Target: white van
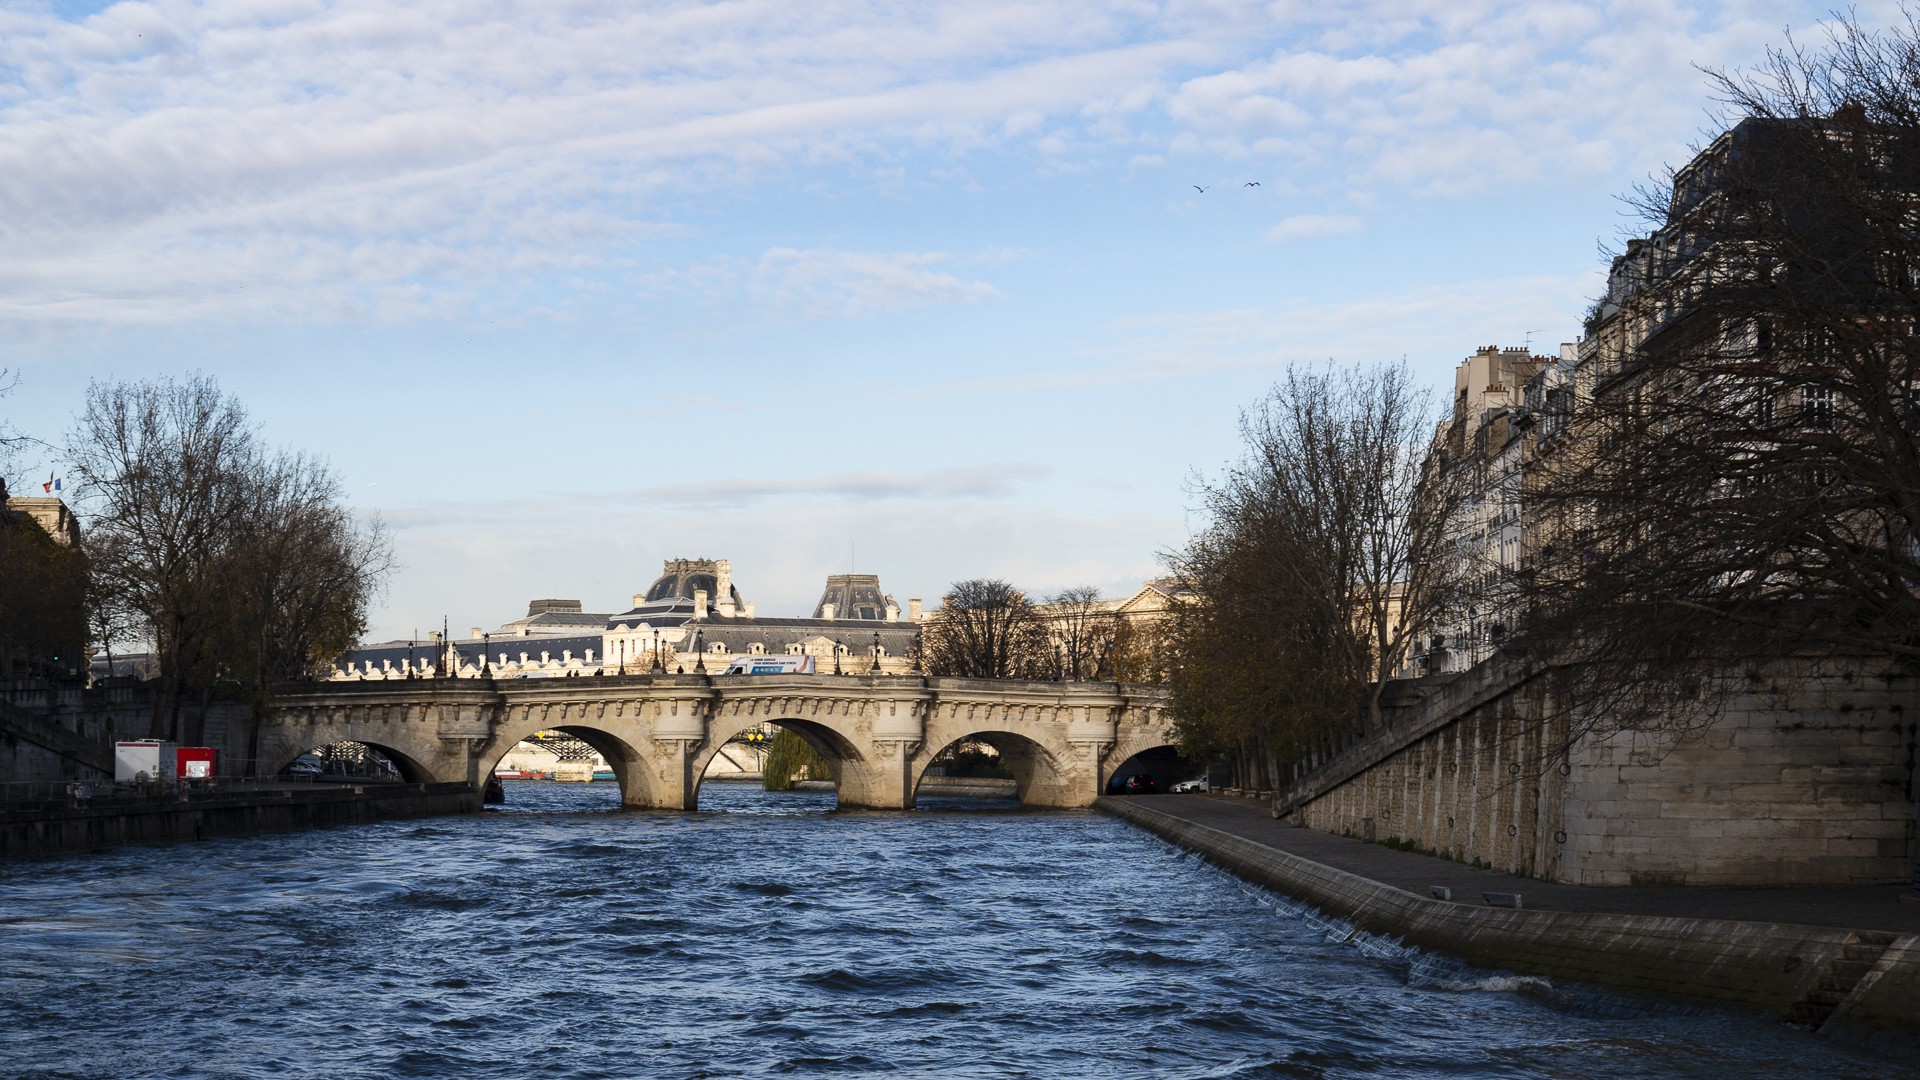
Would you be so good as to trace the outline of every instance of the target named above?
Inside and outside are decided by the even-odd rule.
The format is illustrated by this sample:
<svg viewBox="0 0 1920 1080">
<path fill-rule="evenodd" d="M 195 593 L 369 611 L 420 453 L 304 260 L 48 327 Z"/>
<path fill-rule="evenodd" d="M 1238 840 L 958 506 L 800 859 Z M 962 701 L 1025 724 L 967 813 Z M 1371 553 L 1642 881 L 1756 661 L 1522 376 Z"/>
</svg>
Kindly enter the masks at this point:
<svg viewBox="0 0 1920 1080">
<path fill-rule="evenodd" d="M 816 674 L 815 658 L 810 655 L 764 655 L 742 657 L 731 662 L 723 674 L 735 675 Z"/>
</svg>

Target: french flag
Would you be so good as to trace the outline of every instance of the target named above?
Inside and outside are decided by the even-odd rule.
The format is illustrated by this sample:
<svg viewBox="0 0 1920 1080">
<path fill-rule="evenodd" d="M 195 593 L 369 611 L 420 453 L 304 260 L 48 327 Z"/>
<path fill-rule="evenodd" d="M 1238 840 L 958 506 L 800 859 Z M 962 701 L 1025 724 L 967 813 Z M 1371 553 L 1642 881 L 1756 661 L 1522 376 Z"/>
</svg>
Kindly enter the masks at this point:
<svg viewBox="0 0 1920 1080">
<path fill-rule="evenodd" d="M 50 493 L 60 491 L 62 488 L 61 480 L 54 475 L 55 474 L 50 471 L 49 480 L 43 484 L 43 492 Z"/>
</svg>

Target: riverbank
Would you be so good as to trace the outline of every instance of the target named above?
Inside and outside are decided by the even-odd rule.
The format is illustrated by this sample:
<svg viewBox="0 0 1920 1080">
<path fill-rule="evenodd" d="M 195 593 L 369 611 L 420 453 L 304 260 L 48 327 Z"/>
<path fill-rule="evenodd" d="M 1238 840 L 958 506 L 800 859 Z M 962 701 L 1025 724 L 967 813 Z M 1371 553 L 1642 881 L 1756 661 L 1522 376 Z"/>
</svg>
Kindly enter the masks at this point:
<svg viewBox="0 0 1920 1080">
<path fill-rule="evenodd" d="M 296 785 L 222 793 L 52 800 L 0 804 L 0 859 L 97 851 L 127 845 L 161 843 L 404 818 L 479 812 L 481 794 L 465 783 L 430 784 Z"/>
<path fill-rule="evenodd" d="M 1264 803 L 1203 796 L 1163 796 L 1148 799 L 1103 797 L 1097 807 L 1203 856 L 1244 878 L 1314 905 L 1358 928 L 1482 966 L 1656 995 L 1761 1009 L 1826 1032 L 1886 1032 L 1903 1039 L 1920 1036 L 1920 904 L 1901 903 L 1897 887 L 1825 889 L 1606 889 L 1566 886 L 1504 875 L 1285 824 L 1271 818 Z M 1497 903 L 1518 896 L 1518 907 L 1491 906 L 1487 894 Z"/>
</svg>

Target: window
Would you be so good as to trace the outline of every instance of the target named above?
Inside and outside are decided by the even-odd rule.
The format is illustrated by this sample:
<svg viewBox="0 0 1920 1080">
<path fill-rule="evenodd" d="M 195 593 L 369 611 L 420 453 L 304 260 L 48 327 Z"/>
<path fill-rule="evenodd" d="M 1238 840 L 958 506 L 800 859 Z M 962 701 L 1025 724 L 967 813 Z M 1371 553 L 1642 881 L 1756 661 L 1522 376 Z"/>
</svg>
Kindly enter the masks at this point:
<svg viewBox="0 0 1920 1080">
<path fill-rule="evenodd" d="M 750 644 L 748 652 L 752 655 L 761 655 L 765 653 L 765 643 L 755 642 Z"/>
<path fill-rule="evenodd" d="M 864 606 L 859 609 L 859 618 L 863 620 L 874 620 L 876 617 L 876 612 L 874 608 L 869 606 Z"/>
<path fill-rule="evenodd" d="M 1801 393 L 1803 426 L 1812 429 L 1832 429 L 1834 425 L 1834 401 L 1832 387 L 1804 387 Z"/>
</svg>

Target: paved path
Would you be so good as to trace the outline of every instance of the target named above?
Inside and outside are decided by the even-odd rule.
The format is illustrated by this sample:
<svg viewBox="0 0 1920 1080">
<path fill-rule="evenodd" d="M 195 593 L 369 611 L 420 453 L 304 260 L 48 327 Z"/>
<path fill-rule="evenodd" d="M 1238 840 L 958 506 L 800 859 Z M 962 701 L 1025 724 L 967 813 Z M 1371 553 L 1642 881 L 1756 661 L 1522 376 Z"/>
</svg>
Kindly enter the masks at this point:
<svg viewBox="0 0 1920 1080">
<path fill-rule="evenodd" d="M 1482 892 L 1521 893 L 1526 908 L 1534 909 L 1722 919 L 1920 933 L 1920 903 L 1898 901 L 1907 886 L 1846 886 L 1779 888 L 1680 887 L 1606 887 L 1559 884 L 1483 870 L 1431 856 L 1396 850 L 1290 824 L 1271 818 L 1266 802 L 1225 796 L 1166 795 L 1147 798 L 1150 808 L 1426 897 L 1432 885 L 1452 887 L 1454 900 L 1478 903 Z"/>
</svg>

